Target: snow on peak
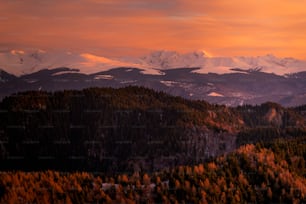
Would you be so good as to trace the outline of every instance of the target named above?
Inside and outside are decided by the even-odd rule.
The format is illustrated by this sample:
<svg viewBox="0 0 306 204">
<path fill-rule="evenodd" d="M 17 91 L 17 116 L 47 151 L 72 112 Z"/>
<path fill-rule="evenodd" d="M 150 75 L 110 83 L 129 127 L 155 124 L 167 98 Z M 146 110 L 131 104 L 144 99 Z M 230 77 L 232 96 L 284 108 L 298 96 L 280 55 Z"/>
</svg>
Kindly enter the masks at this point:
<svg viewBox="0 0 306 204">
<path fill-rule="evenodd" d="M 202 50 L 198 50 L 193 52 L 185 53 L 180 53 L 173 51 L 165 51 L 164 50 L 160 51 L 154 52 L 146 56 L 141 58 L 141 62 L 144 66 L 151 67 L 163 70 L 164 69 L 183 68 L 194 67 L 198 67 L 199 69 L 191 71 L 197 73 L 216 73 L 220 74 L 229 73 L 235 72 L 238 68 L 242 70 L 247 70 L 260 71 L 270 73 L 274 73 L 280 75 L 284 75 L 288 73 L 294 73 L 304 71 L 306 70 L 306 61 L 298 60 L 291 58 L 279 58 L 271 54 L 263 55 L 265 56 L 249 57 L 214 57 L 206 52 Z"/>
<path fill-rule="evenodd" d="M 192 51 L 193 55 L 200 57 L 212 57 L 212 55 L 210 54 L 208 54 L 208 52 L 204 50 L 197 50 L 193 52 Z"/>
<path fill-rule="evenodd" d="M 84 64 L 89 63 L 101 63 L 105 64 L 109 63 L 113 63 L 116 61 L 113 61 L 104 57 L 97 56 L 89 53 L 84 53 L 79 55 L 84 58 L 87 61 L 83 63 L 86 63 Z"/>
<path fill-rule="evenodd" d="M 159 75 L 164 74 L 163 70 L 178 68 L 192 68 L 197 67 L 198 69 L 191 71 L 198 73 L 215 73 L 220 74 L 229 73 L 246 70 L 247 71 L 251 70 L 284 75 L 304 71 L 306 71 L 306 61 L 299 60 L 292 58 L 279 58 L 271 54 L 262 56 L 250 57 L 239 56 L 235 57 L 215 57 L 203 50 L 197 50 L 193 52 L 181 53 L 174 51 L 163 50 L 155 51 L 145 56 L 137 58 L 128 56 L 120 58 L 109 58 L 96 55 L 92 53 L 75 53 L 73 52 L 36 50 L 21 50 L 15 49 L 7 52 L 0 52 L 0 68 L 8 72 L 18 76 L 38 71 L 42 69 L 49 69 L 61 67 L 67 67 L 80 70 L 80 73 L 91 74 L 107 70 L 118 67 L 139 68 L 143 74 Z"/>
<path fill-rule="evenodd" d="M 17 76 L 28 74 L 44 69 L 49 68 L 49 69 L 61 67 L 65 67 L 74 68 L 79 63 L 81 58 L 75 55 L 69 55 L 65 53 L 61 52 L 48 52 L 44 50 L 38 49 L 36 50 L 32 49 L 28 49 L 25 51 L 17 50 L 13 50 L 9 52 L 4 52 L 0 53 L 0 67 L 8 72 L 13 74 Z"/>
<path fill-rule="evenodd" d="M 208 94 L 207 95 L 207 96 L 218 97 L 223 97 L 225 96 L 221 94 L 216 92 L 212 92 Z"/>
<path fill-rule="evenodd" d="M 80 72 L 89 74 L 90 73 L 95 73 L 113 68 L 120 67 L 129 67 L 138 68 L 142 69 L 141 73 L 148 74 L 159 75 L 164 74 L 158 70 L 150 68 L 149 68 L 141 63 L 137 60 L 132 60 L 134 59 L 130 58 L 129 61 L 122 59 L 112 59 L 99 56 L 87 53 L 82 53 L 84 54 L 79 55 L 85 60 L 81 62 L 79 66 L 80 66 L 84 69 Z"/>
<path fill-rule="evenodd" d="M 175 51 L 161 50 L 157 50 L 159 51 L 155 51 L 151 53 L 151 56 L 154 57 L 164 58 L 166 59 L 170 57 L 174 57 L 178 55 L 179 55 L 179 53 Z"/>
<path fill-rule="evenodd" d="M 236 57 L 237 61 L 241 61 L 240 62 L 245 64 L 245 67 L 241 67 L 241 68 L 245 68 L 251 70 L 261 69 L 260 70 L 260 71 L 268 73 L 274 73 L 280 75 L 284 75 L 290 73 L 294 73 L 304 71 L 306 70 L 306 61 L 294 59 L 292 58 L 279 58 L 271 54 L 266 55 L 254 57 Z"/>
<path fill-rule="evenodd" d="M 177 68 L 188 67 L 197 67 L 202 64 L 205 59 L 206 55 L 203 51 L 199 51 L 187 53 L 182 54 L 175 51 L 167 51 L 161 50 L 163 51 L 157 51 L 150 54 L 141 58 L 143 64 L 150 67 L 165 69 Z"/>
<path fill-rule="evenodd" d="M 25 51 L 21 50 L 12 50 L 9 52 L 13 55 L 21 55 L 25 54 Z"/>
<path fill-rule="evenodd" d="M 165 68 L 166 68 L 170 67 L 172 62 L 177 61 L 180 57 L 179 53 L 178 53 L 174 51 L 169 51 L 161 50 L 159 51 L 155 51 L 148 55 L 140 58 L 142 64 L 143 64 L 148 67 Z"/>
<path fill-rule="evenodd" d="M 141 60 L 132 58 L 126 59 L 112 59 L 96 55 L 89 53 L 75 53 L 64 51 L 49 51 L 41 50 L 27 49 L 26 51 L 20 50 L 12 50 L 8 52 L 0 52 L 0 68 L 8 72 L 17 76 L 28 74 L 44 69 L 50 69 L 62 67 L 66 67 L 76 69 L 78 69 L 80 73 L 87 74 L 91 74 L 99 72 L 108 70 L 112 68 L 123 67 L 130 67 L 142 69 L 141 73 L 148 74 L 153 74 L 158 75 L 165 74 L 158 70 L 144 65 Z"/>
</svg>

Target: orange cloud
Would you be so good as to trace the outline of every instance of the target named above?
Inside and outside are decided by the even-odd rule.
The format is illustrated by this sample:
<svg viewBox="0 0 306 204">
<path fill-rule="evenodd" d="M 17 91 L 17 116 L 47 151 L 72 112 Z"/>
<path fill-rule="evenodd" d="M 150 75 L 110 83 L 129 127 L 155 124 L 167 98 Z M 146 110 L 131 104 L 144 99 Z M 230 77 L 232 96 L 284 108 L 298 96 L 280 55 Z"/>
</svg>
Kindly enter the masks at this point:
<svg viewBox="0 0 306 204">
<path fill-rule="evenodd" d="M 178 0 L 169 1 L 155 0 L 142 1 L 138 0 L 84 0 L 72 1 L 46 0 L 38 2 L 31 0 L 27 1 L 0 1 L 0 46 L 18 45 L 43 48 L 77 49 L 87 51 L 96 50 L 97 54 L 112 55 L 137 55 L 149 50 L 162 49 L 185 51 L 204 49 L 215 55 L 262 55 L 272 53 L 281 56 L 291 56 L 301 58 L 306 58 L 306 9 L 306 2 L 299 0 L 284 1 L 274 0 L 251 0 L 247 1 L 239 0 L 198 1 Z"/>
</svg>

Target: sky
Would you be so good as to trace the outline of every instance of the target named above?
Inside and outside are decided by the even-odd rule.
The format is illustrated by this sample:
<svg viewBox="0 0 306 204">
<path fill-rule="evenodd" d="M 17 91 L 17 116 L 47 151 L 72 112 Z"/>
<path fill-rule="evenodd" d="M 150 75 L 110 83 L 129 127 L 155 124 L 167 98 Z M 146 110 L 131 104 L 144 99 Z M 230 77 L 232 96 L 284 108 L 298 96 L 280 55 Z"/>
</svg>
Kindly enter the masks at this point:
<svg viewBox="0 0 306 204">
<path fill-rule="evenodd" d="M 281 57 L 293 57 L 306 60 L 306 0 L 191 0 L 84 0 L 0 0 L 0 50 L 31 48 L 89 52 L 109 57 L 114 56 L 139 56 L 155 50 L 174 50 L 180 52 L 187 52 L 197 50 L 202 50 L 213 56 L 254 56 L 272 54 Z"/>
</svg>

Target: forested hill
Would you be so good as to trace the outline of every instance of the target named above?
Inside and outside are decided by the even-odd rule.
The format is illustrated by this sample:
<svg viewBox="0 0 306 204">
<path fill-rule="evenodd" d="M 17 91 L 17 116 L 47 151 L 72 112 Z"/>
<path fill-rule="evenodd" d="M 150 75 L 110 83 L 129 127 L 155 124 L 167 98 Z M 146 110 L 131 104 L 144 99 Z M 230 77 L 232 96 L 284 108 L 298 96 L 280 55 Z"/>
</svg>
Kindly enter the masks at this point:
<svg viewBox="0 0 306 204">
<path fill-rule="evenodd" d="M 305 155 L 306 153 L 305 137 L 296 139 L 288 140 L 281 139 L 275 142 L 262 145 L 258 144 L 244 145 L 233 152 L 204 163 L 200 163 L 196 165 L 180 166 L 152 173 L 128 174 L 124 172 L 111 176 L 106 176 L 101 172 L 70 172 L 46 171 L 32 172 L 12 171 L 0 173 L 0 203 L 7 203 L 110 203 L 201 203 L 205 204 L 210 203 L 306 203 Z"/>
<path fill-rule="evenodd" d="M 261 140 L 269 141 L 279 137 L 298 137 L 305 134 L 305 115 L 303 115 L 303 107 L 287 109 L 273 103 L 268 103 L 257 106 L 245 106 L 234 108 L 210 104 L 204 101 L 193 101 L 140 87 L 127 87 L 118 89 L 108 88 L 91 88 L 80 91 L 71 90 L 56 92 L 31 91 L 20 93 L 4 98 L 0 105 L 0 147 L 1 169 L 41 170 L 52 169 L 64 171 L 77 170 L 113 172 L 120 171 L 126 171 L 130 172 L 155 170 L 173 166 L 197 163 L 224 153 L 232 151 L 240 144 L 256 142 Z"/>
<path fill-rule="evenodd" d="M 160 116 L 160 122 L 165 125 L 180 125 L 185 126 L 189 124 L 200 125 L 205 125 L 209 129 L 214 128 L 226 131 L 236 131 L 242 124 L 238 115 L 231 109 L 224 106 L 216 105 L 212 105 L 204 101 L 193 101 L 185 99 L 181 97 L 175 97 L 163 92 L 157 92 L 147 88 L 131 86 L 129 87 L 116 89 L 112 88 L 91 88 L 80 91 L 74 90 L 63 91 L 51 93 L 52 92 L 33 91 L 23 92 L 4 99 L 0 105 L 1 110 L 17 112 L 39 112 L 43 113 L 52 112 L 70 112 L 70 115 L 77 114 L 84 117 L 87 113 L 98 113 L 106 119 L 108 123 L 112 122 L 110 118 L 105 117 L 106 115 L 115 118 L 119 114 L 140 113 L 139 116 L 134 118 L 135 121 L 126 121 L 120 120 L 121 123 L 134 122 L 139 119 L 149 120 L 152 118 L 143 118 L 151 114 Z M 82 118 L 76 118 L 78 124 L 83 123 Z M 163 114 L 168 117 L 162 117 Z M 105 125 L 100 123 L 99 125 Z"/>
</svg>

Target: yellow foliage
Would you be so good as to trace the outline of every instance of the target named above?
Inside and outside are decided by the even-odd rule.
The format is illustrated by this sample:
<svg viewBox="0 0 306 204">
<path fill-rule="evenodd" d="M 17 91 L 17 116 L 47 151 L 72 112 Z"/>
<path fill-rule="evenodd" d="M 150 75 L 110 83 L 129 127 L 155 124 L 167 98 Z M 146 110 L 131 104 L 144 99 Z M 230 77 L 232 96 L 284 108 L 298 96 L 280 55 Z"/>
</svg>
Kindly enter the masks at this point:
<svg viewBox="0 0 306 204">
<path fill-rule="evenodd" d="M 215 163 L 214 162 L 210 162 L 209 164 L 208 162 L 208 169 L 211 170 L 215 170 L 217 167 Z"/>
</svg>

